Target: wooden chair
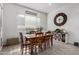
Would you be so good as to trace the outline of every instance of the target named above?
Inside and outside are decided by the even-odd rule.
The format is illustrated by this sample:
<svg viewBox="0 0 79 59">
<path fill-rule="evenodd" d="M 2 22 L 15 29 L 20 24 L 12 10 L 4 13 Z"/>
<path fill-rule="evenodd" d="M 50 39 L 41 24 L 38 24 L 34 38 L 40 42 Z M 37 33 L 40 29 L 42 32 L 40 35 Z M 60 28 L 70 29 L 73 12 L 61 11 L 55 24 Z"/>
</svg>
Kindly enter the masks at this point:
<svg viewBox="0 0 79 59">
<path fill-rule="evenodd" d="M 35 37 L 33 38 L 29 38 L 28 40 L 30 44 L 29 46 L 29 50 L 32 52 L 29 54 L 33 55 L 32 54 L 36 53 L 36 47 L 37 43 L 36 42 L 36 38 Z M 26 37 L 26 39 L 27 39 L 27 38 Z M 35 51 L 35 52 L 34 53 L 34 51 Z"/>
<path fill-rule="evenodd" d="M 50 41 L 49 43 L 50 37 L 49 35 L 45 35 L 45 49 L 48 47 L 50 47 Z"/>
<path fill-rule="evenodd" d="M 40 36 L 31 38 L 28 39 L 30 43 L 30 44 L 29 48 L 31 52 L 31 54 L 35 54 L 33 53 L 37 54 L 37 50 L 43 51 L 42 44 L 44 37 L 43 36 Z M 26 39 L 27 39 L 27 38 L 26 37 Z M 38 47 L 38 48 L 37 49 L 37 47 Z"/>
<path fill-rule="evenodd" d="M 46 37 L 45 40 L 46 38 L 47 44 L 50 48 L 50 43 L 52 47 L 53 43 L 52 39 L 53 39 L 52 33 L 53 32 L 49 31 L 45 33 Z"/>
<path fill-rule="evenodd" d="M 36 34 L 38 45 L 39 46 L 41 51 L 43 51 L 43 49 L 42 45 L 44 44 L 45 40 L 44 39 L 44 35 L 43 37 L 44 33 L 42 32 L 37 32 Z"/>
<path fill-rule="evenodd" d="M 43 51 L 43 46 L 44 40 L 44 36 L 40 36 L 36 37 L 36 45 L 37 45 L 39 50 L 42 51 Z"/>
<path fill-rule="evenodd" d="M 26 47 L 28 47 L 26 46 L 30 44 L 28 43 L 24 43 L 23 35 L 22 32 L 19 32 L 20 38 L 21 43 L 20 41 L 21 45 L 21 49 L 22 53 L 23 56 L 24 48 Z"/>
<path fill-rule="evenodd" d="M 51 34 L 51 31 L 47 31 L 46 33 L 45 31 L 45 35 L 47 35 Z"/>
<path fill-rule="evenodd" d="M 43 36 L 45 34 L 42 32 L 36 32 L 36 36 Z"/>
<path fill-rule="evenodd" d="M 30 31 L 30 34 L 35 34 L 37 32 L 33 31 Z"/>
</svg>

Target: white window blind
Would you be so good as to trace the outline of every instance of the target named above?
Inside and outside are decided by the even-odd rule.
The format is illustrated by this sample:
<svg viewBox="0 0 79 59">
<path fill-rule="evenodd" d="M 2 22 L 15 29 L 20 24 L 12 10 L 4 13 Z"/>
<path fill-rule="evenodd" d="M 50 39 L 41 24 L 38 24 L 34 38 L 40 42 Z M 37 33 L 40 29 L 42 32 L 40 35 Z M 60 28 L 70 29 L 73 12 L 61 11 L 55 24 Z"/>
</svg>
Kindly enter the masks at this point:
<svg viewBox="0 0 79 59">
<path fill-rule="evenodd" d="M 25 26 L 28 28 L 38 28 L 40 25 L 40 19 L 36 16 L 32 15 L 34 16 L 30 15 L 26 15 L 25 18 Z"/>
<path fill-rule="evenodd" d="M 39 28 L 40 26 L 40 19 L 41 18 L 37 17 L 37 15 L 33 14 L 35 15 L 31 14 L 27 14 L 25 15 L 19 14 L 18 17 L 18 28 L 22 29 L 23 28 Z"/>
</svg>

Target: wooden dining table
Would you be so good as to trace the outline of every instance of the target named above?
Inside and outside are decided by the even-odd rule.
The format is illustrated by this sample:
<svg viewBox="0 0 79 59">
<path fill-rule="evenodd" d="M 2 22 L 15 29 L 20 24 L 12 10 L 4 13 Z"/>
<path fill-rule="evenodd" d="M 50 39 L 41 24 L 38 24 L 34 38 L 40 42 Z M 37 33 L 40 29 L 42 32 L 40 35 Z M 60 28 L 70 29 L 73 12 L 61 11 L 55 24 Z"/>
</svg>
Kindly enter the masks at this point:
<svg viewBox="0 0 79 59">
<path fill-rule="evenodd" d="M 27 34 L 23 36 L 28 39 L 25 40 L 27 41 L 32 38 L 36 38 L 39 37 L 34 34 L 29 34 L 28 36 Z M 51 45 L 53 45 L 53 34 L 51 34 L 45 35 L 44 33 L 43 37 L 51 35 L 49 36 L 52 36 L 51 41 Z M 41 37 L 41 36 L 40 35 L 40 37 Z"/>
<path fill-rule="evenodd" d="M 41 36 L 36 36 L 36 34 L 31 34 L 27 35 L 27 34 L 22 36 L 24 36 L 25 37 L 25 41 L 29 43 L 30 43 L 30 40 L 35 39 L 39 40 L 37 38 L 41 37 L 39 38 L 43 37 L 46 38 L 46 36 L 48 36 L 52 37 L 52 38 L 50 38 L 51 47 L 52 45 L 53 47 L 53 34 L 45 35 L 45 34 Z M 31 50 L 31 54 L 34 54 L 33 50 Z M 45 46 L 44 49 L 46 49 Z M 45 41 L 47 40 L 43 40 Z M 30 44 L 32 45 L 32 43 Z M 36 40 L 36 42 L 37 42 L 37 41 Z M 34 44 L 34 43 L 33 42 L 33 44 Z M 32 46 L 32 47 L 33 47 L 34 46 Z M 37 55 L 37 52 L 36 53 Z"/>
</svg>

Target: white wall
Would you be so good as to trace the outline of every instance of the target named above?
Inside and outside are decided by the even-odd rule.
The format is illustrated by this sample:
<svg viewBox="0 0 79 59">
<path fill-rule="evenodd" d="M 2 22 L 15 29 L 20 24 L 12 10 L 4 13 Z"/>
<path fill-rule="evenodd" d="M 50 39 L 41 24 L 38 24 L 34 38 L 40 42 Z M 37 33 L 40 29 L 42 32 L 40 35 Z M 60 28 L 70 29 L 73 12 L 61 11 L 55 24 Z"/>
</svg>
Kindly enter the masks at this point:
<svg viewBox="0 0 79 59">
<path fill-rule="evenodd" d="M 0 6 L 0 30 L 1 28 L 1 4 Z"/>
<path fill-rule="evenodd" d="M 47 14 L 46 14 L 32 10 L 31 10 L 27 8 L 25 8 L 16 4 L 10 4 L 6 3 L 8 4 L 4 4 L 4 8 L 3 13 L 4 11 L 3 16 L 3 28 L 4 34 L 3 35 L 4 43 L 6 43 L 6 39 L 9 38 L 13 37 L 17 37 L 18 35 L 17 22 L 17 15 L 20 14 L 24 14 L 25 16 L 25 11 L 28 10 L 34 12 L 38 14 L 38 18 L 39 16 L 41 20 L 41 24 L 44 28 L 45 30 L 46 26 Z"/>
<path fill-rule="evenodd" d="M 70 43 L 77 42 L 75 41 L 79 42 L 79 4 L 71 4 L 67 5 L 61 5 L 64 7 L 58 7 L 52 10 L 53 11 L 48 14 L 48 18 L 47 23 L 48 21 L 47 26 L 48 24 L 47 28 L 48 26 L 48 30 L 52 30 L 52 31 L 56 29 L 57 27 L 58 26 L 54 25 L 54 22 L 53 21 L 56 14 L 62 12 L 66 14 L 67 14 L 68 20 L 67 18 L 67 23 L 63 26 L 60 28 L 64 28 L 67 32 L 68 30 L 69 35 L 69 39 L 68 39 Z"/>
<path fill-rule="evenodd" d="M 3 23 L 3 20 L 2 22 L 3 16 L 2 17 L 3 13 L 3 7 L 2 9 L 3 4 L 1 2 L 0 5 L 0 52 L 2 48 L 3 43 L 2 45 L 3 40 L 2 40 L 3 38 L 2 33 L 3 35 L 3 25 L 2 27 Z"/>
</svg>

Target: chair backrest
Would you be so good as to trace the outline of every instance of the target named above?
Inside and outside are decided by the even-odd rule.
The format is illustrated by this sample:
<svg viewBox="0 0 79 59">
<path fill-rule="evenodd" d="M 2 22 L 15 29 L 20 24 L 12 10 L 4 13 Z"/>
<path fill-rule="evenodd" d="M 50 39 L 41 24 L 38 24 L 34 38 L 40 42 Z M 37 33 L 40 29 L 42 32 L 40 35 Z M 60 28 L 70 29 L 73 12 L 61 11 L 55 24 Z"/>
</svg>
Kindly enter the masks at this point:
<svg viewBox="0 0 79 59">
<path fill-rule="evenodd" d="M 30 34 L 34 34 L 36 32 L 34 31 L 30 31 Z"/>
<path fill-rule="evenodd" d="M 29 41 L 31 45 L 35 45 L 36 43 L 36 39 L 34 38 L 29 38 L 29 40 L 27 41 Z"/>
<path fill-rule="evenodd" d="M 36 42 L 39 43 L 40 43 L 44 42 L 44 36 L 39 36 L 37 37 L 36 38 Z"/>
<path fill-rule="evenodd" d="M 36 36 L 43 36 L 44 33 L 42 32 L 38 32 L 37 31 Z"/>
<path fill-rule="evenodd" d="M 49 40 L 50 38 L 51 40 L 51 35 L 45 35 L 45 41 Z"/>
<path fill-rule="evenodd" d="M 45 35 L 51 34 L 51 31 L 47 31 L 46 33 L 45 31 Z"/>
<path fill-rule="evenodd" d="M 19 32 L 21 44 L 23 44 L 23 36 L 22 32 Z"/>
</svg>

